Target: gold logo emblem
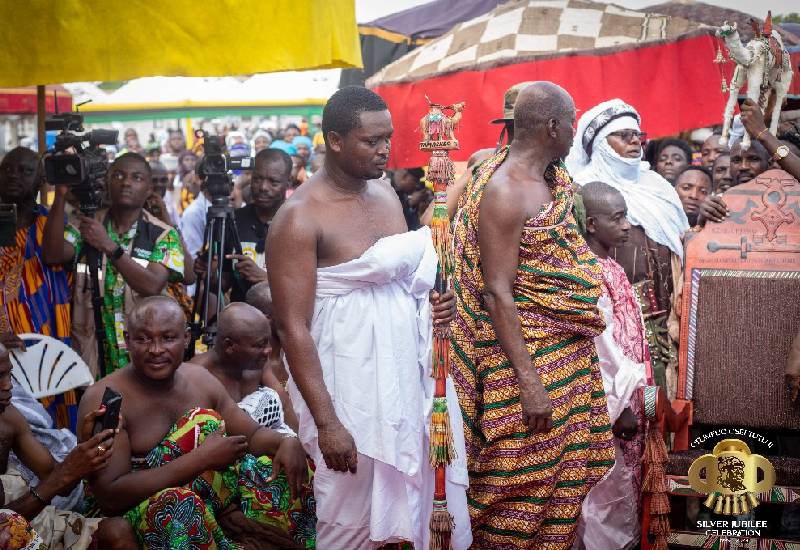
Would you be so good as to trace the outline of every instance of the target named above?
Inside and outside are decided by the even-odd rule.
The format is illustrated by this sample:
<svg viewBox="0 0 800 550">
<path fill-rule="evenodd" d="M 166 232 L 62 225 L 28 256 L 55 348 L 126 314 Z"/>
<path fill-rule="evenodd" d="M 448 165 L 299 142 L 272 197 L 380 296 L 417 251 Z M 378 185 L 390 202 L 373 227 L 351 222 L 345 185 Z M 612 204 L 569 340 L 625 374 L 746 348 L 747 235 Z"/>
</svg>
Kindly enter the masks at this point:
<svg viewBox="0 0 800 550">
<path fill-rule="evenodd" d="M 694 461 L 689 469 L 689 483 L 694 490 L 709 495 L 703 504 L 718 514 L 733 515 L 745 514 L 760 503 L 755 494 L 770 491 L 775 482 L 775 470 L 769 461 L 761 455 L 752 454 L 747 444 L 738 439 L 725 439 L 718 443 L 711 454 L 705 454 Z"/>
</svg>

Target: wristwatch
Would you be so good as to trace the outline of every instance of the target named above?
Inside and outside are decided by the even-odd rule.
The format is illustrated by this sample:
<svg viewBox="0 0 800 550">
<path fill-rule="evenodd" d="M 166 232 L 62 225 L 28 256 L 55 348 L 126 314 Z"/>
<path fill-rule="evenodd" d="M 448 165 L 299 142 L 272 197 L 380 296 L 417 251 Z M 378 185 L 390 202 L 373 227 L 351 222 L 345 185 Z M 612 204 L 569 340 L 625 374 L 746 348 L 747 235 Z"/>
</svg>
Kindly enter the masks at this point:
<svg viewBox="0 0 800 550">
<path fill-rule="evenodd" d="M 772 157 L 772 161 L 779 161 L 786 158 L 790 152 L 789 148 L 785 145 L 779 145 L 776 150 Z"/>
<path fill-rule="evenodd" d="M 123 256 L 125 251 L 124 250 L 122 246 L 118 246 L 109 254 L 107 254 L 108 259 L 112 261 L 112 262 L 118 260 Z"/>
</svg>

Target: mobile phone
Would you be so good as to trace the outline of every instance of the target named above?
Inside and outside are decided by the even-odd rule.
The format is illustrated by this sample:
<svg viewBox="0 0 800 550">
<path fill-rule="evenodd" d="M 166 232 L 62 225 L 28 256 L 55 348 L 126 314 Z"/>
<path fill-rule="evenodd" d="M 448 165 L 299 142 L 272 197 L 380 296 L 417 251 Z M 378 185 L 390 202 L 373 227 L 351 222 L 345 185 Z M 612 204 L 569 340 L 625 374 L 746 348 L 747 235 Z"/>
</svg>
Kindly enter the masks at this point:
<svg viewBox="0 0 800 550">
<path fill-rule="evenodd" d="M 0 204 L 0 247 L 14 246 L 16 243 L 17 221 L 17 213 L 15 204 Z"/>
<path fill-rule="evenodd" d="M 94 435 L 108 429 L 117 429 L 119 422 L 119 416 L 121 408 L 122 396 L 118 393 L 109 387 L 106 387 L 101 403 L 106 406 L 106 411 L 103 415 L 96 418 L 93 431 Z"/>
</svg>

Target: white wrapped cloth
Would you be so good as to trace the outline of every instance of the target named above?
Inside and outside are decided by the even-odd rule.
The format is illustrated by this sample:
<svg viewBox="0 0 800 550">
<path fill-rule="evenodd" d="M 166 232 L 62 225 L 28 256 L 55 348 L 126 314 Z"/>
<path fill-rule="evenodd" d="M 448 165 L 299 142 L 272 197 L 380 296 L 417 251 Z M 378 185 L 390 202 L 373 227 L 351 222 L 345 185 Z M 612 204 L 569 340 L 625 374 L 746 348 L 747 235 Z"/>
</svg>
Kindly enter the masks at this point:
<svg viewBox="0 0 800 550">
<path fill-rule="evenodd" d="M 429 425 L 435 382 L 430 376 L 432 344 L 429 292 L 434 284 L 437 262 L 428 227 L 383 238 L 357 258 L 338 265 L 318 269 L 315 309 L 311 329 L 322 367 L 324 382 L 331 396 L 337 416 L 355 440 L 358 453 L 357 474 L 333 472 L 326 467 L 318 446 L 317 426 L 293 379 L 289 379 L 288 390 L 299 421 L 299 438 L 317 466 L 314 487 L 317 510 L 317 546 L 329 550 L 373 549 L 390 542 L 411 541 L 415 548 L 428 548 L 434 477 L 428 461 Z M 472 541 L 466 498 L 467 476 L 462 422 L 458 402 L 451 380 L 447 388 L 450 419 L 458 457 L 447 471 L 447 499 L 450 512 L 454 517 L 453 549 L 467 549 Z"/>
</svg>

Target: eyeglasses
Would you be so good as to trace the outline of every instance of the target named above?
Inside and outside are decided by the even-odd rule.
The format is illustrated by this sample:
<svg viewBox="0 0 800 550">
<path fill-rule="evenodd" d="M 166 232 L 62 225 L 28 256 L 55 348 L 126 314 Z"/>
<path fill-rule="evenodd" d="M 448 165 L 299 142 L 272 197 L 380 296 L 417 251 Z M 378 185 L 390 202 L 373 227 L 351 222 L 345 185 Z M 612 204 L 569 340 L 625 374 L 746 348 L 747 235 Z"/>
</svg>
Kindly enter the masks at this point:
<svg viewBox="0 0 800 550">
<path fill-rule="evenodd" d="M 608 135 L 612 136 L 617 137 L 628 143 L 632 142 L 635 138 L 644 143 L 646 140 L 647 133 L 635 130 L 625 130 L 621 131 L 613 132 Z"/>
</svg>

